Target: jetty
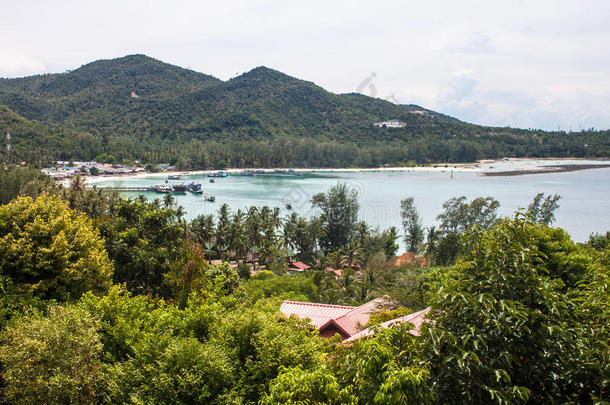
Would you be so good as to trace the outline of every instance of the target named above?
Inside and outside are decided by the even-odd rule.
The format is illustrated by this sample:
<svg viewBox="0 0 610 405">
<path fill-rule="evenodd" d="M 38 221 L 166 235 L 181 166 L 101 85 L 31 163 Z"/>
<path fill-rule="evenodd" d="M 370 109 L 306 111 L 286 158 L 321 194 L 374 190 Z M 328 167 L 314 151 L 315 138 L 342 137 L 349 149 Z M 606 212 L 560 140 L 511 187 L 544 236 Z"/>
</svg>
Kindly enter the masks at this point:
<svg viewBox="0 0 610 405">
<path fill-rule="evenodd" d="M 127 192 L 152 192 L 156 191 L 155 186 L 151 186 L 143 187 L 145 186 L 133 187 L 125 187 L 121 186 L 119 187 L 99 187 L 98 190 L 108 191 Z"/>
</svg>

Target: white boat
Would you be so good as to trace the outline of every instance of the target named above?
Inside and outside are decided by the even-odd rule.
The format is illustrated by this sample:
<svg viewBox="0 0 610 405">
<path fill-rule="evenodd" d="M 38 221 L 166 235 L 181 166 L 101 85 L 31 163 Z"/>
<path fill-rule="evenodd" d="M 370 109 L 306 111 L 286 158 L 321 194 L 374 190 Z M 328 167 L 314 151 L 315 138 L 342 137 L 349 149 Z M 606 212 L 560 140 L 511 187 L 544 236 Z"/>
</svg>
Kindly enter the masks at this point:
<svg viewBox="0 0 610 405">
<path fill-rule="evenodd" d="M 161 193 L 171 193 L 173 190 L 171 185 L 161 184 L 160 185 L 156 185 L 154 189 L 155 189 L 156 192 Z"/>
</svg>

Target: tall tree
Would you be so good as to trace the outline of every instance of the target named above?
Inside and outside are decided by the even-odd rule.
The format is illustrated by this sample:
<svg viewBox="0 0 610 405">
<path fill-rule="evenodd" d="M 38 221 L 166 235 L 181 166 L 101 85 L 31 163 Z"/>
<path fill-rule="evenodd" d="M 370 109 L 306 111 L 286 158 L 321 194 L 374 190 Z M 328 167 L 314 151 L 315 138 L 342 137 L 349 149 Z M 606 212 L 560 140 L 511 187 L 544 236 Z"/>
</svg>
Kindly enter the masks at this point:
<svg viewBox="0 0 610 405">
<path fill-rule="evenodd" d="M 416 252 L 424 239 L 424 233 L 419 212 L 415 206 L 414 199 L 413 197 L 409 197 L 401 201 L 401 215 L 404 234 L 404 240 L 407 246 L 408 252 Z"/>
<path fill-rule="evenodd" d="M 437 220 L 441 221 L 440 227 L 443 232 L 448 233 L 462 233 L 475 225 L 477 225 L 485 229 L 491 228 L 497 221 L 497 208 L 501 205 L 498 201 L 491 197 L 481 197 L 473 199 L 469 204 L 465 196 L 455 197 L 447 201 L 443 205 L 443 212 L 437 216 Z"/>
<path fill-rule="evenodd" d="M 322 223 L 323 235 L 321 239 L 322 248 L 327 252 L 345 248 L 351 242 L 357 227 L 359 210 L 358 193 L 356 189 L 343 182 L 339 182 L 326 193 L 321 193 L 314 195 L 311 201 L 314 208 L 318 208 L 322 211 L 320 218 Z"/>
<path fill-rule="evenodd" d="M 532 202 L 528 207 L 527 211 L 527 215 L 531 217 L 532 220 L 538 223 L 546 225 L 550 225 L 555 221 L 555 217 L 554 213 L 559 206 L 559 201 L 562 197 L 557 194 L 545 196 L 545 193 L 538 193 L 534 198 Z"/>
<path fill-rule="evenodd" d="M 59 197 L 43 194 L 35 200 L 29 197 L 20 197 L 6 205 L 0 206 L 0 276 L 8 277 L 16 287 L 40 297 L 47 299 L 67 300 L 76 299 L 90 289 L 102 294 L 110 285 L 112 277 L 112 264 L 104 247 L 104 242 L 90 218 L 69 208 L 67 203 L 61 201 Z"/>
</svg>

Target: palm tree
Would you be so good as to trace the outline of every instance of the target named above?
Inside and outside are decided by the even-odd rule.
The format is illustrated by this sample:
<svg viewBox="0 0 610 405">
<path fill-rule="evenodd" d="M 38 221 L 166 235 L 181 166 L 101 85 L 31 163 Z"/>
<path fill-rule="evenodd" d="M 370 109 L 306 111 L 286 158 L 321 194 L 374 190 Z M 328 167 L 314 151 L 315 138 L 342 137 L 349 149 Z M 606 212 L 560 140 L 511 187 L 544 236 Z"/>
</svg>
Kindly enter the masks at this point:
<svg viewBox="0 0 610 405">
<path fill-rule="evenodd" d="M 436 245 L 439 239 L 440 235 L 441 234 L 437 231 L 435 226 L 430 226 L 427 230 L 426 250 L 425 255 L 428 256 L 432 254 L 436 249 Z"/>
<path fill-rule="evenodd" d="M 190 231 L 197 242 L 201 244 L 205 244 L 210 241 L 214 239 L 215 233 L 215 225 L 213 215 L 201 215 L 196 218 L 191 222 L 190 227 Z"/>
<path fill-rule="evenodd" d="M 350 244 L 346 249 L 344 253 L 341 258 L 341 263 L 342 267 L 346 267 L 354 269 L 360 268 L 362 264 L 362 256 L 363 252 L 359 245 L 360 244 Z"/>
</svg>

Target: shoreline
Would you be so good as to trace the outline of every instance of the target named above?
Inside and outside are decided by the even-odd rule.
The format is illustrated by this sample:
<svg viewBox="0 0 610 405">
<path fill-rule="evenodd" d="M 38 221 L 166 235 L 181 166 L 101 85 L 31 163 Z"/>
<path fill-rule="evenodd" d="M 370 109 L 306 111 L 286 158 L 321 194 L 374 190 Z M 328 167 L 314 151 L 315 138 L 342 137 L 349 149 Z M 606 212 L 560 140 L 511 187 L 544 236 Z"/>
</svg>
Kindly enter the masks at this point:
<svg viewBox="0 0 610 405">
<path fill-rule="evenodd" d="M 539 169 L 527 170 L 518 170 L 495 172 L 482 172 L 483 176 L 500 177 L 515 176 L 535 174 L 546 174 L 570 172 L 585 170 L 604 168 L 610 168 L 610 164 L 591 164 L 589 165 L 550 165 Z"/>
<path fill-rule="evenodd" d="M 422 166 L 408 167 L 402 166 L 367 168 L 247 168 L 232 168 L 221 170 L 230 174 L 239 173 L 246 170 L 261 170 L 273 172 L 275 170 L 292 170 L 299 173 L 332 172 L 419 172 L 439 173 L 444 172 L 469 173 L 478 173 L 484 176 L 495 177 L 567 172 L 600 168 L 609 168 L 610 164 L 595 163 L 589 164 L 564 164 L 541 166 L 535 169 L 528 168 L 500 171 L 484 171 L 483 165 L 488 164 L 510 162 L 555 161 L 609 161 L 609 158 L 586 159 L 582 158 L 510 158 L 507 162 L 502 159 L 485 159 L 472 163 L 439 163 L 428 166 Z M 165 178 L 171 175 L 187 176 L 192 175 L 204 175 L 220 171 L 219 169 L 206 169 L 206 170 L 151 172 L 145 172 L 133 174 L 87 176 L 84 183 L 93 185 L 100 182 L 115 181 L 120 181 L 124 179 L 151 178 Z M 60 181 L 64 184 L 69 184 L 70 178 Z"/>
</svg>

